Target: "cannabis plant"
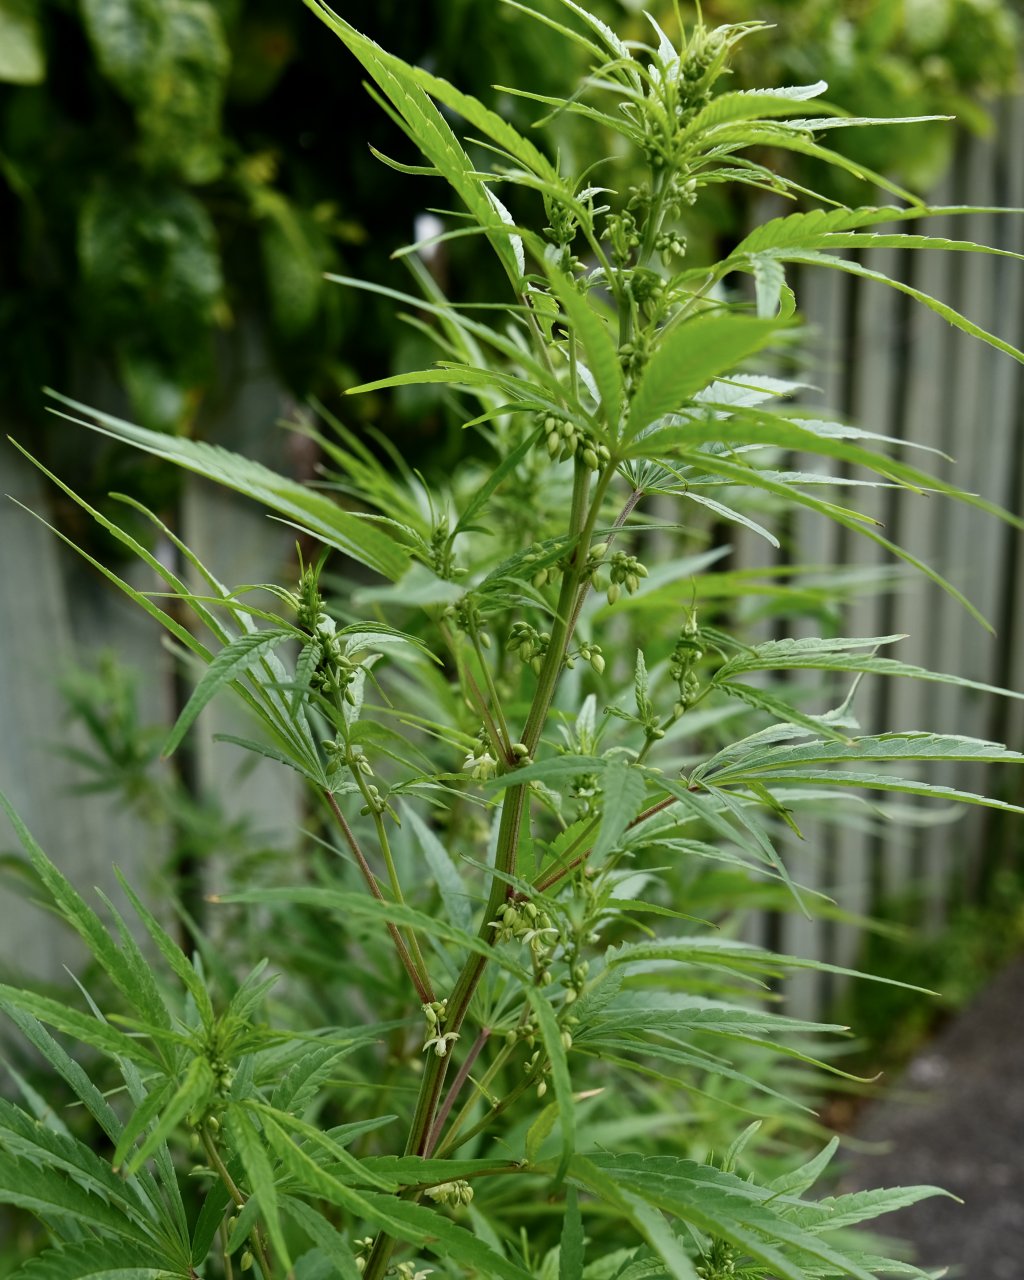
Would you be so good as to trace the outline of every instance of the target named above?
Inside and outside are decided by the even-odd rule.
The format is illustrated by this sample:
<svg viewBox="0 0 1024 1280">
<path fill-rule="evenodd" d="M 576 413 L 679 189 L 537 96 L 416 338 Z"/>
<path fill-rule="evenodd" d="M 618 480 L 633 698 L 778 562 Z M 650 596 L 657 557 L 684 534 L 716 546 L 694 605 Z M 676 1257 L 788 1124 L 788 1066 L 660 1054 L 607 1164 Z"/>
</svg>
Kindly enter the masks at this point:
<svg viewBox="0 0 1024 1280">
<path fill-rule="evenodd" d="M 418 384 L 440 385 L 474 442 L 462 466 L 431 484 L 384 439 L 359 438 L 331 417 L 306 429 L 323 448 L 326 485 L 310 489 L 216 447 L 144 430 L 57 396 L 63 416 L 247 495 L 302 532 L 304 551 L 292 582 L 228 587 L 154 514 L 142 512 L 180 552 L 179 572 L 103 513 L 81 505 L 160 578 L 164 592 L 140 593 L 102 564 L 90 563 L 161 624 L 200 677 L 163 750 L 173 752 L 209 700 L 230 686 L 252 712 L 253 738 L 232 741 L 301 774 L 327 823 L 326 855 L 214 897 L 256 918 L 271 955 L 298 910 L 313 914 L 337 966 L 321 976 L 345 1022 L 318 1026 L 290 1010 L 297 973 L 260 963 L 239 981 L 223 950 L 206 944 L 190 959 L 126 883 L 148 951 L 111 901 L 103 922 L 7 809 L 52 904 L 86 942 L 103 976 L 78 1002 L 4 986 L 0 1004 L 76 1099 L 72 1112 L 26 1088 L 24 1104 L 0 1103 L 0 1197 L 39 1216 L 52 1246 L 18 1272 L 27 1280 L 236 1276 L 250 1268 L 263 1280 L 400 1276 L 756 1278 L 923 1276 L 913 1265 L 879 1257 L 849 1227 L 936 1193 L 925 1186 L 812 1199 L 837 1141 L 801 1163 L 798 1143 L 768 1176 L 756 1121 L 791 1099 L 798 1116 L 806 1086 L 765 1063 L 828 1065 L 841 1028 L 785 1018 L 766 1001 L 775 980 L 815 960 L 775 954 L 696 914 L 701 867 L 783 888 L 803 911 L 821 903 L 791 881 L 778 845 L 804 805 L 876 793 L 908 793 L 976 804 L 1000 802 L 917 779 L 913 762 L 1024 760 L 990 741 L 857 725 L 854 692 L 863 675 L 968 683 L 880 653 L 898 637 L 745 639 L 717 608 L 703 517 L 755 527 L 751 497 L 812 511 L 882 545 L 962 600 L 957 589 L 857 513 L 786 467 L 785 454 L 806 454 L 891 484 L 992 508 L 893 455 L 891 440 L 799 407 L 780 369 L 801 336 L 790 265 L 846 271 L 902 290 L 976 338 L 1024 357 L 943 304 L 847 255 L 866 246 L 978 252 L 919 230 L 935 210 L 829 148 L 831 130 L 875 124 L 827 106 L 824 83 L 735 93 L 723 78 L 739 41 L 767 38 L 760 24 L 651 28 L 649 44 L 628 43 L 571 0 L 562 22 L 510 3 L 590 61 L 590 76 L 561 99 L 509 88 L 543 107 L 536 142 L 454 86 L 387 53 L 325 7 L 308 2 L 366 70 L 374 97 L 424 158 L 385 164 L 447 182 L 458 201 L 439 238 L 483 237 L 508 280 L 502 297 L 474 310 L 446 298 L 416 252 L 407 255 L 416 292 L 342 279 L 338 284 L 390 295 L 439 354 L 433 366 L 350 389 L 356 394 Z M 796 206 L 756 227 L 718 262 L 690 262 L 684 230 L 690 207 L 722 183 Z M 838 166 L 895 197 L 891 207 L 820 207 L 784 168 L 788 152 Z M 789 697 L 773 672 L 813 672 L 846 690 L 832 711 Z M 581 174 L 571 168 L 579 129 L 608 157 Z M 95 1150 L 73 1132 L 83 1108 L 103 1136 Z M 667 533 L 677 540 L 671 560 L 644 562 Z M 718 1129 L 692 1128 L 710 1098 Z M 90 1071 L 52 1033 L 81 1043 Z"/>
</svg>

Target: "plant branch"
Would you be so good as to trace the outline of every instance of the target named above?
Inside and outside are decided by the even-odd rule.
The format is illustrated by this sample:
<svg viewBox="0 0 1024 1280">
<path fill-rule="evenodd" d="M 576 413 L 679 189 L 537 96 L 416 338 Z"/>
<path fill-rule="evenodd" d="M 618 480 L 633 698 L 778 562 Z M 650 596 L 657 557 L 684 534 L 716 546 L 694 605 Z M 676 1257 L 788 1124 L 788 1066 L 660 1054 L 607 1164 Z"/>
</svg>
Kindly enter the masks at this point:
<svg viewBox="0 0 1024 1280">
<path fill-rule="evenodd" d="M 590 858 L 593 845 L 571 861 L 560 866 L 556 869 L 552 868 L 534 883 L 533 887 L 539 892 L 544 892 Z M 626 830 L 631 830 L 649 818 L 669 807 L 676 801 L 676 797 L 668 796 L 638 815 L 627 825 Z M 592 832 L 592 826 L 571 846 L 567 853 L 578 847 L 584 838 Z"/>
<path fill-rule="evenodd" d="M 383 816 L 374 809 L 373 816 L 378 839 L 387 869 L 392 890 L 397 902 L 404 905 L 405 901 L 397 873 Z M 426 991 L 431 992 L 431 981 L 415 930 L 409 927 L 407 933 L 414 963 Z"/>
<path fill-rule="evenodd" d="M 483 1027 L 460 1067 L 445 1099 L 438 1111 L 429 1136 L 424 1154 L 428 1157 L 433 1154 L 441 1133 L 457 1097 L 469 1076 L 472 1067 L 491 1035 L 491 1028 Z"/>
<path fill-rule="evenodd" d="M 617 532 L 621 530 L 629 516 L 638 504 L 644 493 L 642 489 L 633 491 L 612 526 L 612 531 L 607 540 L 609 545 L 613 542 Z M 581 584 L 574 604 L 570 627 L 571 631 L 574 631 L 587 596 L 590 586 L 589 580 L 584 580 Z M 605 489 L 614 472 L 614 463 L 606 469 L 607 480 L 605 484 Z M 603 499 L 603 489 L 600 495 Z"/>
<path fill-rule="evenodd" d="M 477 1093 L 493 1105 L 495 1101 L 488 1092 L 490 1084 L 508 1059 L 518 1041 L 510 1045 L 503 1046 L 481 1077 L 473 1082 Z M 475 1096 L 466 1100 L 451 1124 L 440 1145 L 434 1153 L 439 1157 L 443 1157 L 456 1143 L 456 1137 L 476 1100 Z"/>
<path fill-rule="evenodd" d="M 552 637 L 538 680 L 523 740 L 531 752 L 535 747 L 548 712 L 571 634 L 568 614 L 578 590 L 586 555 L 580 540 L 572 554 L 571 563 L 563 578 Z M 432 1132 L 450 1056 L 429 1055 L 423 1074 L 418 1100 L 405 1153 L 422 1155 Z M 496 847 L 495 868 L 505 874 L 513 874 L 528 791 L 524 785 L 508 787 L 503 804 Z M 486 957 L 475 954 L 468 959 L 448 999 L 445 1030 L 458 1033 L 486 965 Z M 593 518 L 588 521 L 590 470 L 577 462 L 575 469 L 569 536 L 576 541 Z M 478 936 L 488 943 L 494 942 L 491 922 L 508 893 L 505 883 L 495 876 Z M 381 1271 L 371 1271 L 372 1253 L 363 1280 L 380 1280 Z"/>
<path fill-rule="evenodd" d="M 511 762 L 511 734 L 505 717 L 501 699 L 496 689 L 492 671 L 481 644 L 478 630 L 475 624 L 471 624 L 469 633 L 478 660 L 482 669 L 487 690 L 500 733 L 497 742 L 506 760 Z"/>
<path fill-rule="evenodd" d="M 236 1207 L 242 1209 L 247 1202 L 247 1198 L 232 1178 L 205 1124 L 201 1130 L 202 1142 L 208 1159 L 223 1183 Z M 262 1271 L 265 1280 L 272 1280 L 272 1274 L 265 1246 L 258 1227 L 254 1225 L 251 1235 L 253 1249 Z"/>
<path fill-rule="evenodd" d="M 491 713 L 490 707 L 469 667 L 462 658 L 454 638 L 446 628 L 441 626 L 441 632 L 453 657 L 460 679 L 467 689 L 489 737 L 499 754 L 505 759 L 509 758 L 508 745 L 511 741 L 506 725 L 503 737 Z M 493 692 L 491 696 L 495 709 L 501 711 Z M 489 672 L 481 657 L 481 664 L 485 670 L 485 679 Z M 475 635 L 473 641 L 475 647 Z"/>
<path fill-rule="evenodd" d="M 386 900 L 365 856 L 333 794 L 325 789 L 323 793 L 371 892 L 380 903 L 386 904 Z M 432 1002 L 435 998 L 429 983 L 425 985 L 418 972 L 400 931 L 392 922 L 386 920 L 386 926 L 391 936 L 400 960 L 415 988 L 421 1003 L 426 1004 Z"/>
</svg>

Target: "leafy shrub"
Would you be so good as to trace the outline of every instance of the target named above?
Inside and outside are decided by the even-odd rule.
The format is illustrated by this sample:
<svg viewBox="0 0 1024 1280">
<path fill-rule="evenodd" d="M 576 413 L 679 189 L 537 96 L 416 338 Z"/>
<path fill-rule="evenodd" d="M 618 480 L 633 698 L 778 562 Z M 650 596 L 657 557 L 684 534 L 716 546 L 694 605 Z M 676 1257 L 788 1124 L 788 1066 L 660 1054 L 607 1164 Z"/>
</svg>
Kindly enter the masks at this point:
<svg viewBox="0 0 1024 1280">
<path fill-rule="evenodd" d="M 778 1278 L 925 1274 L 876 1255 L 848 1228 L 935 1193 L 929 1186 L 809 1200 L 837 1145 L 834 1139 L 802 1164 L 796 1149 L 765 1151 L 750 1116 L 802 1102 L 788 1064 L 828 1064 L 839 1028 L 778 1015 L 765 995 L 775 979 L 816 963 L 741 941 L 727 912 L 695 917 L 710 901 L 701 867 L 786 893 L 804 910 L 816 899 L 791 881 L 776 844 L 803 807 L 869 791 L 999 805 L 999 801 L 902 776 L 913 761 L 1022 761 L 998 743 L 911 731 L 861 732 L 852 707 L 863 674 L 971 684 L 879 653 L 894 637 L 784 639 L 752 644 L 717 623 L 713 548 L 692 554 L 685 540 L 703 513 L 750 526 L 750 495 L 806 508 L 876 541 L 960 597 L 958 590 L 847 508 L 809 493 L 777 455 L 798 451 L 994 510 L 877 447 L 893 442 L 797 408 L 767 353 L 786 353 L 800 336 L 789 263 L 844 270 L 901 288 L 964 331 L 1024 358 L 947 307 L 842 255 L 865 245 L 977 251 L 895 226 L 939 213 L 829 148 L 830 131 L 863 125 L 822 103 L 824 84 L 732 93 L 718 84 L 737 45 L 761 32 L 755 21 L 629 43 L 570 0 L 564 22 L 536 14 L 553 40 L 585 55 L 592 72 L 567 99 L 537 93 L 567 154 L 573 126 L 610 132 L 634 156 L 575 173 L 473 97 L 382 49 L 325 8 L 317 11 L 364 66 L 383 105 L 463 204 L 442 235 L 485 240 L 508 282 L 495 310 L 460 307 L 412 255 L 419 295 L 389 290 L 440 355 L 432 367 L 363 384 L 355 392 L 440 385 L 483 448 L 432 487 L 386 439 L 378 452 L 336 420 L 319 433 L 334 492 L 303 487 L 223 449 L 142 429 L 58 397 L 65 416 L 254 498 L 325 549 L 289 583 L 228 589 L 183 545 L 194 581 L 177 577 L 128 532 L 51 477 L 193 609 L 196 631 L 102 565 L 97 568 L 157 620 L 204 673 L 163 748 L 173 752 L 211 698 L 232 686 L 260 726 L 241 745 L 300 773 L 333 831 L 329 856 L 288 869 L 290 883 L 251 884 L 218 897 L 252 914 L 276 954 L 296 912 L 316 913 L 323 940 L 314 968 L 345 1020 L 319 1026 L 294 997 L 309 974 L 260 962 L 239 982 L 227 952 L 206 945 L 190 960 L 126 883 L 123 889 L 161 965 L 155 970 L 112 903 L 104 925 L 4 804 L 56 909 L 86 941 L 111 991 L 79 1005 L 7 985 L 0 1004 L 106 1135 L 102 1150 L 89 1149 L 36 1093 L 0 1108 L 0 1198 L 39 1215 L 53 1246 L 19 1271 L 24 1280 L 218 1276 L 416 1276 Z M 905 201 L 897 207 L 810 209 L 765 221 L 714 265 L 690 265 L 682 225 L 706 188 L 733 183 L 791 198 L 808 194 L 764 158 L 788 150 L 868 178 Z M 851 679 L 843 705 L 819 715 L 788 699 L 771 674 L 793 670 Z M 124 1088 L 110 1100 L 46 1027 L 95 1050 L 116 1067 Z M 668 524 L 687 554 L 647 565 L 645 547 Z M 348 578 L 326 571 L 328 550 L 362 566 Z M 456 114 L 483 143 L 468 152 L 448 122 Z M 643 183 L 617 189 L 635 161 L 647 171 Z"/>
</svg>

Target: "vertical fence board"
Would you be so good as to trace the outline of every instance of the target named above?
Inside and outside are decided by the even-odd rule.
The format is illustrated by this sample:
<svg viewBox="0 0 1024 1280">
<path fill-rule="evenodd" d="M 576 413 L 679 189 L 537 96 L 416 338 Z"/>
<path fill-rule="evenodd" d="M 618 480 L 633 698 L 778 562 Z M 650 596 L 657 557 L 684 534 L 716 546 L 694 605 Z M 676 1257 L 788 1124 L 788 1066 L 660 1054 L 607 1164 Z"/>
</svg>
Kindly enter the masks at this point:
<svg viewBox="0 0 1024 1280">
<path fill-rule="evenodd" d="M 85 747 L 87 741 L 77 727 L 70 726 L 60 688 L 61 678 L 83 657 L 86 638 L 77 631 L 89 607 L 99 608 L 99 585 L 94 574 L 43 525 L 11 501 L 0 502 L 0 630 L 4 657 L 0 670 L 0 785 L 38 842 L 88 898 L 94 885 L 116 897 L 118 892 L 111 865 L 116 856 L 128 876 L 144 884 L 160 845 L 141 820 L 131 815 L 112 816 L 107 796 L 74 794 L 73 787 L 82 781 L 82 771 L 58 751 L 61 746 Z M 37 981 L 63 981 L 63 965 L 80 968 L 83 953 L 69 932 L 36 911 L 5 908 L 0 933 L 0 969 L 23 974 Z M 3 463 L 4 490 L 33 511 L 45 513 L 47 492 L 36 471 L 6 448 Z M 107 642 L 120 641 L 121 630 L 138 640 L 142 629 L 118 616 L 118 637 L 106 636 Z M 0 848 L 17 849 L 17 841 L 4 820 Z M 71 615 L 69 586 L 89 604 Z"/>
</svg>

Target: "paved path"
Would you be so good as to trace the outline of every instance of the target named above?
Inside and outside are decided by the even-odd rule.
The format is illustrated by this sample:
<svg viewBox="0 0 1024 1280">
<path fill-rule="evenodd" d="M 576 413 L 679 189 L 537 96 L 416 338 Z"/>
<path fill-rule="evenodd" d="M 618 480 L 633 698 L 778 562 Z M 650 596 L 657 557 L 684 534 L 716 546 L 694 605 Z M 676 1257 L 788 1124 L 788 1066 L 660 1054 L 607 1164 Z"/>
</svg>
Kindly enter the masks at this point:
<svg viewBox="0 0 1024 1280">
<path fill-rule="evenodd" d="M 893 1145 L 885 1154 L 854 1156 L 843 1189 L 925 1183 L 943 1186 L 965 1200 L 963 1206 L 939 1196 L 877 1221 L 877 1227 L 913 1242 L 919 1266 L 950 1266 L 950 1276 L 964 1280 L 1024 1280 L 1024 961 L 1023 957 L 1005 969 L 966 1011 L 956 1017 L 913 1061 L 891 1097 L 870 1106 L 855 1129 L 858 1139 Z"/>
</svg>

